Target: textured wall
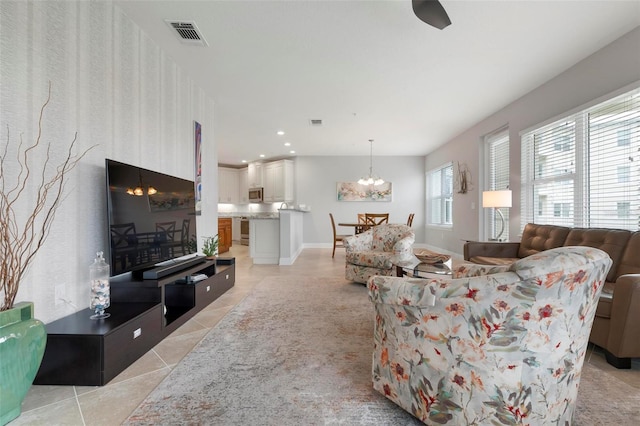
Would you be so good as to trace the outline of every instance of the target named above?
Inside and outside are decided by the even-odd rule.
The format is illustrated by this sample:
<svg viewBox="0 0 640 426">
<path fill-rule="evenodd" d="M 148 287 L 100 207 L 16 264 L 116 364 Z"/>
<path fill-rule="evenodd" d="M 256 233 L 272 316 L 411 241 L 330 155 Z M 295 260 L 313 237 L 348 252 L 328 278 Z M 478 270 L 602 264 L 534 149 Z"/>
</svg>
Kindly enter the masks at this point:
<svg viewBox="0 0 640 426">
<path fill-rule="evenodd" d="M 107 2 L 21 2 L 1 1 L 0 6 L 0 126 L 2 130 L 2 148 L 7 144 L 7 128 L 13 145 L 21 132 L 26 143 L 33 140 L 40 108 L 45 99 L 49 80 L 52 84 L 52 99 L 46 113 L 43 130 L 44 142 L 51 143 L 54 161 L 59 161 L 77 131 L 79 150 L 97 145 L 72 173 L 66 187 L 67 196 L 58 213 L 49 237 L 21 286 L 17 299 L 35 301 L 37 318 L 47 322 L 84 308 L 89 304 L 88 268 L 98 250 L 107 251 L 107 231 L 104 159 L 109 158 L 193 180 L 194 167 L 193 120 L 203 124 L 203 216 L 198 218 L 199 235 L 217 233 L 217 158 L 213 136 L 213 104 L 176 64 L 170 59 L 134 24 L 118 8 Z M 63 285 L 66 302 L 55 304 L 54 287 Z M 7 174 L 15 172 L 15 161 L 6 161 Z"/>
</svg>

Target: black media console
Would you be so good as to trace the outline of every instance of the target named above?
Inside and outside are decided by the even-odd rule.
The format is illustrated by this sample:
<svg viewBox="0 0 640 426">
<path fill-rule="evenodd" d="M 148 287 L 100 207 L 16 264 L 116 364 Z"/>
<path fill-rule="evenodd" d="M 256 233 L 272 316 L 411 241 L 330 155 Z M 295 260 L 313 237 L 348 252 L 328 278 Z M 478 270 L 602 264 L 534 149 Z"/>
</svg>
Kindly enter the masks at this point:
<svg viewBox="0 0 640 426">
<path fill-rule="evenodd" d="M 33 384 L 40 385 L 72 385 L 93 386 L 106 384 L 171 333 L 233 286 L 235 282 L 235 258 L 218 258 L 216 262 L 209 260 L 195 262 L 186 268 L 157 279 L 121 278 L 111 280 L 111 306 L 105 311 L 112 315 L 107 319 L 93 320 L 89 318 L 93 312 L 88 308 L 57 320 L 46 325 L 47 341 L 43 360 Z M 205 274 L 208 278 L 194 282 L 191 277 L 197 274 Z"/>
</svg>

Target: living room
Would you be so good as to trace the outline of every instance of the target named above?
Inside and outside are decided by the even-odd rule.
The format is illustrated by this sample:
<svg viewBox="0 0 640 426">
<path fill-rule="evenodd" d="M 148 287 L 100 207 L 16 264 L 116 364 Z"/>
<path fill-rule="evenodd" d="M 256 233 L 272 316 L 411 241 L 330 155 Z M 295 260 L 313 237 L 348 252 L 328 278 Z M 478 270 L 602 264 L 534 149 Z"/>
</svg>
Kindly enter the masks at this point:
<svg viewBox="0 0 640 426">
<path fill-rule="evenodd" d="M 65 150 L 77 130 L 81 149 L 98 144 L 81 163 L 67 187 L 67 194 L 49 239 L 30 271 L 29 282 L 21 288 L 19 299 L 35 301 L 37 317 L 46 323 L 88 306 L 87 272 L 96 251 L 106 247 L 104 183 L 104 158 L 113 158 L 193 180 L 193 120 L 203 125 L 203 183 L 208 196 L 203 198 L 203 215 L 199 217 L 199 234 L 216 234 L 217 208 L 216 168 L 219 161 L 214 136 L 215 102 L 201 88 L 130 20 L 114 4 L 101 2 L 46 4 L 54 2 L 2 2 L 0 89 L 2 128 L 9 127 L 12 141 L 22 131 L 27 141 L 33 135 L 37 112 L 46 97 L 48 82 L 52 83 L 52 101 L 44 134 L 57 152 Z M 515 197 L 509 216 L 509 233 L 515 241 L 521 230 L 519 203 L 520 185 L 520 132 L 538 124 L 640 82 L 640 65 L 637 53 L 640 42 L 640 29 L 636 27 L 550 80 L 541 81 L 526 94 L 498 111 L 486 111 L 486 117 L 425 156 L 375 156 L 375 171 L 394 184 L 394 202 L 383 205 L 395 223 L 406 220 L 406 213 L 415 212 L 416 242 L 461 255 L 463 240 L 487 238 L 481 217 L 481 184 L 484 172 L 478 160 L 483 137 L 508 124 L 510 144 L 510 185 Z M 335 182 L 356 180 L 369 167 L 366 140 L 361 155 L 297 156 L 296 161 L 297 201 L 312 206 L 312 220 L 304 221 L 304 246 L 330 256 L 331 235 L 328 212 L 348 221 L 360 212 L 358 203 L 340 203 L 335 198 Z M 425 173 L 451 161 L 468 166 L 474 187 L 465 194 L 454 193 L 453 228 L 445 229 L 426 226 Z M 335 261 L 337 271 L 344 266 L 338 256 Z M 289 274 L 279 270 L 268 270 L 268 274 Z M 55 288 L 61 286 L 63 293 L 58 299 Z M 517 73 L 520 64 L 513 64 L 513 73 Z"/>
</svg>

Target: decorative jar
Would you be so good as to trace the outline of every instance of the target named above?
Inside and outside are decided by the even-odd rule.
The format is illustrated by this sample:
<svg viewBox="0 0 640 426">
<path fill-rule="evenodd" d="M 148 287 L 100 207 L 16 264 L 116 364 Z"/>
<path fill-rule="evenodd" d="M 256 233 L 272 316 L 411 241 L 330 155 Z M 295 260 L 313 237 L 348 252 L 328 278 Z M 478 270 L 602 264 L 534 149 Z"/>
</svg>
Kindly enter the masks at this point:
<svg viewBox="0 0 640 426">
<path fill-rule="evenodd" d="M 94 319 L 101 319 L 109 317 L 110 313 L 105 313 L 105 311 L 110 305 L 110 287 L 109 280 L 110 270 L 109 265 L 105 262 L 102 251 L 97 252 L 97 256 L 90 268 L 91 295 L 90 302 L 90 309 L 94 310 L 96 313 L 89 318 Z"/>
</svg>

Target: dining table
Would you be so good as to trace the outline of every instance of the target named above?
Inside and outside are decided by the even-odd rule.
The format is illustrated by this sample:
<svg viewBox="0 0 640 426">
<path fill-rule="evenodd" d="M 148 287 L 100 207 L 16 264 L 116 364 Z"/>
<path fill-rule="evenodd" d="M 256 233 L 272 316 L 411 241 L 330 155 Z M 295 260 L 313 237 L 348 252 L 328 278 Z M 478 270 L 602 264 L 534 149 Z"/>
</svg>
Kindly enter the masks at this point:
<svg viewBox="0 0 640 426">
<path fill-rule="evenodd" d="M 349 227 L 353 227 L 356 234 L 363 232 L 367 230 L 371 227 L 376 225 L 362 223 L 360 222 L 341 222 L 337 224 L 340 226 Z"/>
</svg>

